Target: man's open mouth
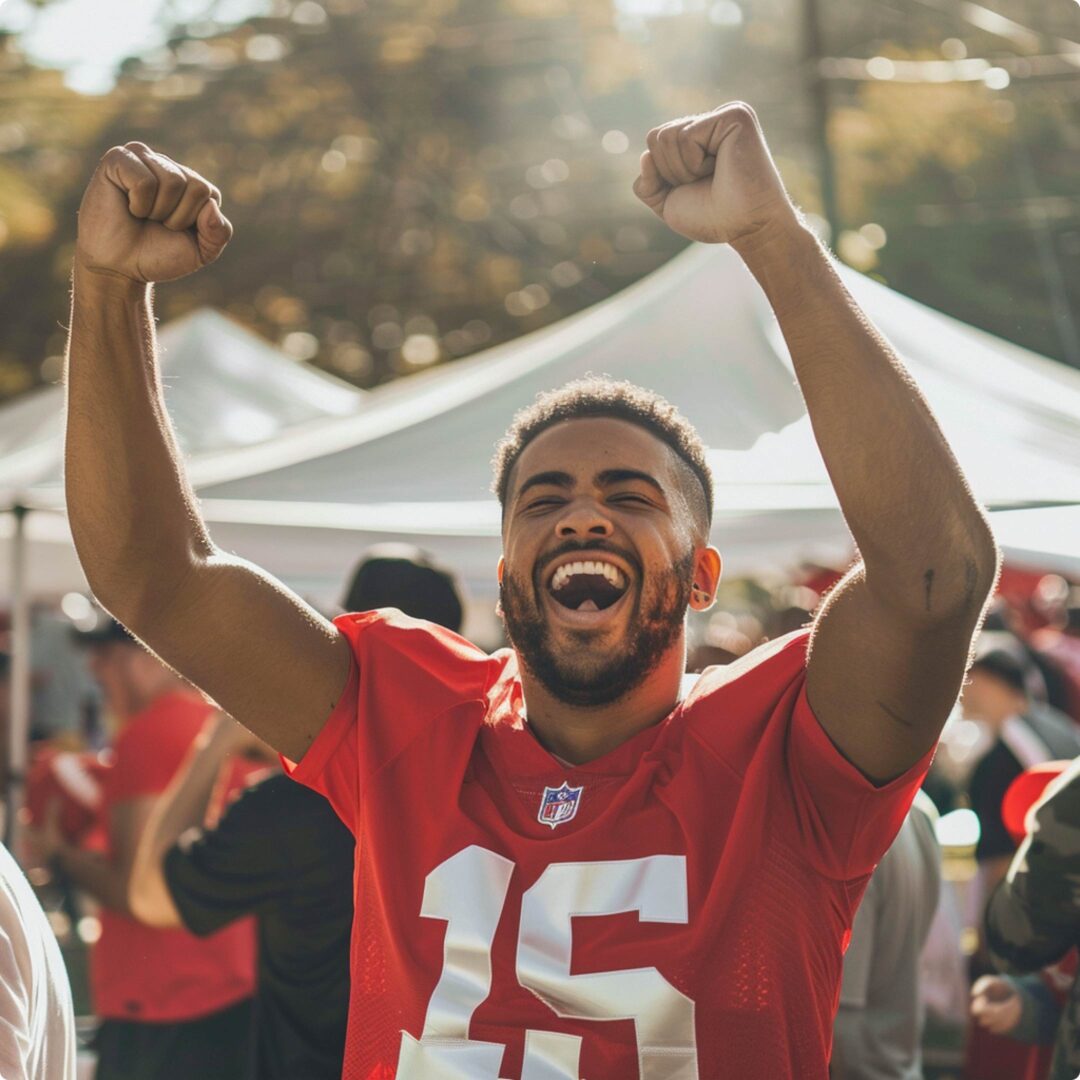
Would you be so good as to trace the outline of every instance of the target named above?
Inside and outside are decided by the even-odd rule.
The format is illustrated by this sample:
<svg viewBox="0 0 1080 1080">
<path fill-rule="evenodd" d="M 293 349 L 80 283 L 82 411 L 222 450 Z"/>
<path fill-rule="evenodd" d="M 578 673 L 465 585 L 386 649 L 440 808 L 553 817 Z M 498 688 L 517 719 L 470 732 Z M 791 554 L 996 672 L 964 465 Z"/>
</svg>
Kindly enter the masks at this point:
<svg viewBox="0 0 1080 1080">
<path fill-rule="evenodd" d="M 626 575 L 611 562 L 592 560 L 582 560 L 562 564 L 555 571 L 547 586 L 552 596 L 560 605 L 570 610 L 587 612 L 604 610 L 618 601 L 625 593 L 629 584 Z"/>
</svg>

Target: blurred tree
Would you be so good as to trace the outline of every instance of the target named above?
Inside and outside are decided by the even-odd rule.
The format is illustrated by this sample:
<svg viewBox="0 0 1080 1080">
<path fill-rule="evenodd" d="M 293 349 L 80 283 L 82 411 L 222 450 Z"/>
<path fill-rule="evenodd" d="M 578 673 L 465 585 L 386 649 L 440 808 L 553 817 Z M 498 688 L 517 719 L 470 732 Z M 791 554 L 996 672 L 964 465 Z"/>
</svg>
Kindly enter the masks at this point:
<svg viewBox="0 0 1080 1080">
<path fill-rule="evenodd" d="M 759 108 L 790 190 L 811 213 L 819 209 L 800 25 L 790 0 L 662 0 L 262 0 L 265 13 L 236 24 L 238 0 L 160 0 L 162 17 L 177 24 L 166 45 L 124 63 L 114 92 L 91 99 L 66 90 L 58 74 L 29 66 L 11 35 L 0 41 L 0 278 L 8 318 L 0 342 L 0 398 L 57 375 L 64 336 L 67 278 L 79 196 L 100 154 L 113 143 L 139 138 L 203 171 L 221 187 L 238 235 L 216 269 L 160 290 L 159 309 L 165 319 L 204 303 L 222 308 L 300 357 L 366 386 L 504 341 L 586 307 L 660 265 L 683 245 L 634 200 L 630 189 L 646 130 L 655 123 L 741 96 Z M 931 0 L 828 0 L 822 27 L 838 178 L 841 256 L 912 296 L 1055 357 L 1070 357 L 1066 328 L 1080 305 L 1080 217 L 1075 187 L 1080 72 L 1046 67 L 1069 46 L 1071 0 L 1054 0 L 1035 33 L 1026 0 L 997 0 L 1004 21 L 963 16 L 988 9 Z M 972 59 L 1007 75 L 992 85 L 953 66 Z M 896 75 L 904 64 L 931 64 L 921 82 Z"/>
</svg>

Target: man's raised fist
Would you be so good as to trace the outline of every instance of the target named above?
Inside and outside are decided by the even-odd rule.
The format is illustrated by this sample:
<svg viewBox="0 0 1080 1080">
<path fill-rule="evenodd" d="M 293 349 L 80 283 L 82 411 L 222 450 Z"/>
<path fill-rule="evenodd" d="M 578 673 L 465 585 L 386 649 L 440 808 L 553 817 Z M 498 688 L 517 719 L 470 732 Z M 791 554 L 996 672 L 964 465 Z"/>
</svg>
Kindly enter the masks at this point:
<svg viewBox="0 0 1080 1080">
<path fill-rule="evenodd" d="M 798 215 L 784 188 L 753 110 L 742 102 L 732 102 L 704 115 L 675 120 L 649 131 L 634 190 L 637 196 L 676 232 L 694 241 L 740 244 L 766 229 L 798 223 Z"/>
<path fill-rule="evenodd" d="M 85 270 L 122 276 L 141 283 L 168 281 L 183 277 L 217 260 L 234 232 L 220 209 L 221 195 L 217 188 L 199 174 L 137 141 L 110 149 L 101 160 L 87 188 L 79 210 L 76 260 Z"/>
</svg>

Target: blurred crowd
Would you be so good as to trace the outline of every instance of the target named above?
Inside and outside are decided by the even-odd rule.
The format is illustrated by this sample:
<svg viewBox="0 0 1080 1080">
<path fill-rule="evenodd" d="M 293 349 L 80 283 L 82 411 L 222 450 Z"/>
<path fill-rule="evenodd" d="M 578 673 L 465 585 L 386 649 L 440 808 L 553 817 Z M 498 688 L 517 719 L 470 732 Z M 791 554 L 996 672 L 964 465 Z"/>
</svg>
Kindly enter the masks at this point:
<svg viewBox="0 0 1080 1080">
<path fill-rule="evenodd" d="M 84 1075 L 113 1080 L 155 1076 L 212 1045 L 224 1078 L 340 1076 L 348 1000 L 353 839 L 320 795 L 286 778 L 275 755 L 176 676 L 102 611 L 69 597 L 62 612 L 38 610 L 34 637 L 33 751 L 17 851 L 60 942 L 84 1029 Z M 976 646 L 972 668 L 930 773 L 900 833 L 870 881 L 848 947 L 835 1030 L 832 1076 L 841 1080 L 933 1077 L 960 1080 L 1058 1080 L 1077 1034 L 1076 1004 L 1070 1009 L 1080 920 L 1080 588 L 1059 577 L 1008 571 Z M 721 610 L 693 624 L 689 674 L 736 659 L 763 641 L 803 626 L 840 574 L 813 568 L 792 585 L 735 582 L 721 593 Z M 342 610 L 394 607 L 460 632 L 467 606 L 454 575 L 416 549 L 394 545 L 367 552 L 342 596 Z M 8 701 L 9 658 L 0 652 L 0 721 Z"/>
</svg>

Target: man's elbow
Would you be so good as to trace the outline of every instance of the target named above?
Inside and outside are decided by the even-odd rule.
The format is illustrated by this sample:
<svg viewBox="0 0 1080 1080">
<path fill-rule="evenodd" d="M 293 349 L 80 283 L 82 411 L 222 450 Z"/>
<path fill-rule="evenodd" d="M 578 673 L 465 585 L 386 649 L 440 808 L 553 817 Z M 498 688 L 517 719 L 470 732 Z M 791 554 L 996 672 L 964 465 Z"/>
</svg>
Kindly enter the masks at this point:
<svg viewBox="0 0 1080 1080">
<path fill-rule="evenodd" d="M 921 562 L 912 564 L 910 552 L 903 555 L 906 565 L 898 567 L 895 557 L 864 558 L 868 583 L 876 594 L 901 616 L 917 625 L 938 626 L 966 624 L 974 628 L 980 622 L 997 582 L 1001 565 L 1001 553 L 989 527 L 980 515 L 976 523 L 943 546 L 939 554 L 923 552 Z"/>
</svg>

